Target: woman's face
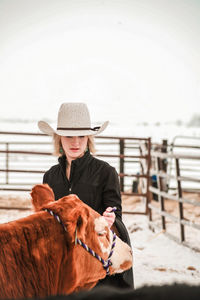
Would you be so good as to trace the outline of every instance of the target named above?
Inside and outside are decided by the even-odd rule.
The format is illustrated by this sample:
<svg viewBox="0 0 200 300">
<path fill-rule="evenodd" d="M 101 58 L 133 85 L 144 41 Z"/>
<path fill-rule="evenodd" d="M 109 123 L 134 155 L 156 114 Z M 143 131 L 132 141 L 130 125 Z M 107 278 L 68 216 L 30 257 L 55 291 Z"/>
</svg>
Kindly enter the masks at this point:
<svg viewBox="0 0 200 300">
<path fill-rule="evenodd" d="M 83 156 L 86 149 L 87 148 L 88 136 L 71 136 L 73 137 L 67 136 L 61 136 L 61 143 L 64 151 L 66 155 L 68 161 L 70 161 L 80 157 Z"/>
</svg>

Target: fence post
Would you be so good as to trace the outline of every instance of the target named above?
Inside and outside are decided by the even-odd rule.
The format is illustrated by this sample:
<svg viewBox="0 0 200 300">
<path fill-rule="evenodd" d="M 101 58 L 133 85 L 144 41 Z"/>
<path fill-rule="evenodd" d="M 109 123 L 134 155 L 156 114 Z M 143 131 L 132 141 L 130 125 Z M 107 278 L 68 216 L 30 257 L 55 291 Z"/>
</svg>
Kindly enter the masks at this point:
<svg viewBox="0 0 200 300">
<path fill-rule="evenodd" d="M 161 153 L 167 153 L 168 142 L 167 140 L 163 140 L 162 142 Z M 167 159 L 162 159 L 161 162 L 161 169 L 165 172 L 167 172 Z"/>
<path fill-rule="evenodd" d="M 160 162 L 161 166 L 160 164 L 160 170 L 164 172 L 165 173 L 167 173 L 167 159 L 165 158 L 166 159 L 161 159 Z M 168 142 L 167 140 L 163 140 L 162 142 L 161 153 L 167 153 L 168 147 Z M 162 185 L 163 191 L 167 192 L 168 190 L 168 179 L 164 178 L 162 178 Z"/>
<path fill-rule="evenodd" d="M 151 159 L 151 138 L 148 138 L 147 155 L 147 168 L 146 173 L 147 177 L 146 181 L 147 179 L 146 190 L 146 214 L 148 215 L 150 212 L 150 220 L 151 218 L 151 210 L 149 210 L 148 204 L 150 203 L 151 197 L 151 193 L 149 189 L 151 181 L 150 178 Z"/>
<path fill-rule="evenodd" d="M 159 190 L 160 193 L 162 190 L 163 192 L 163 181 L 160 175 L 161 165 L 161 160 L 158 156 L 156 159 L 157 182 Z M 160 206 L 161 212 L 165 211 L 164 202 L 164 197 L 159 193 L 158 196 L 158 198 Z M 162 226 L 163 231 L 164 230 L 166 229 L 166 225 L 165 218 L 162 214 L 161 216 Z"/>
<path fill-rule="evenodd" d="M 178 197 L 179 199 L 182 198 L 182 190 L 181 186 L 180 171 L 179 160 L 180 159 L 176 158 L 176 173 L 177 183 L 178 193 Z M 181 202 L 178 203 L 179 207 L 179 217 L 180 221 L 184 219 L 183 214 L 183 203 Z M 180 229 L 181 241 L 182 243 L 185 239 L 184 225 L 180 223 Z"/>
<path fill-rule="evenodd" d="M 124 157 L 121 157 L 121 155 L 124 155 L 124 139 L 120 139 L 119 141 L 120 151 L 120 159 L 119 163 L 120 167 L 119 170 L 120 168 L 120 173 L 123 174 L 124 174 Z M 120 177 L 120 189 L 123 193 L 124 191 L 124 177 Z"/>
<path fill-rule="evenodd" d="M 6 184 L 9 184 L 9 144 L 7 141 L 6 146 Z"/>
</svg>

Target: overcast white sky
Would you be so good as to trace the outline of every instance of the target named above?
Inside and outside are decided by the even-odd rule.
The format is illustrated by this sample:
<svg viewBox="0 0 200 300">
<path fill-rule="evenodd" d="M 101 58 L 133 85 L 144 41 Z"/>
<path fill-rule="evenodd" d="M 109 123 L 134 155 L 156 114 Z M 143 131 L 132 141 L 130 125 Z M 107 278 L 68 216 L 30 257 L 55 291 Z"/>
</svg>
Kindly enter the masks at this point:
<svg viewBox="0 0 200 300">
<path fill-rule="evenodd" d="M 200 0 L 194 0 L 70 0 L 0 0 L 0 99 L 1 103 L 0 118 L 32 118 L 36 119 L 47 118 L 56 119 L 58 109 L 61 103 L 66 101 L 79 101 L 88 103 L 91 113 L 92 121 L 101 121 L 108 120 L 121 122 L 125 120 L 142 121 L 165 121 L 178 119 L 187 120 L 195 113 L 200 113 Z"/>
</svg>

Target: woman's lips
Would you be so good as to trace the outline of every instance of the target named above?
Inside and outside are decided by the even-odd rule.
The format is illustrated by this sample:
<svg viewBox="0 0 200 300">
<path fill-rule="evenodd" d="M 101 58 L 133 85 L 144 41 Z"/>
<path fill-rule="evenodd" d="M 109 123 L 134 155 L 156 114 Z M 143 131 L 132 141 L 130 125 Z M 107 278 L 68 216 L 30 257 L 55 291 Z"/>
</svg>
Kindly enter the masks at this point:
<svg viewBox="0 0 200 300">
<path fill-rule="evenodd" d="M 78 148 L 70 148 L 71 151 L 78 151 L 80 149 Z"/>
</svg>

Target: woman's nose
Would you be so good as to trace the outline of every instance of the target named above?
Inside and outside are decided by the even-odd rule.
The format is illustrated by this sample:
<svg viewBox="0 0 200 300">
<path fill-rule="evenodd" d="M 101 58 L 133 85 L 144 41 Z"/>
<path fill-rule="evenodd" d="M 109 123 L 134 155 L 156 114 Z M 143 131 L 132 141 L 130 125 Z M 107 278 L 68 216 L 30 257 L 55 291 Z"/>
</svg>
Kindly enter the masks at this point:
<svg viewBox="0 0 200 300">
<path fill-rule="evenodd" d="M 77 144 L 79 141 L 77 136 L 76 136 L 72 138 L 72 143 Z"/>
</svg>

